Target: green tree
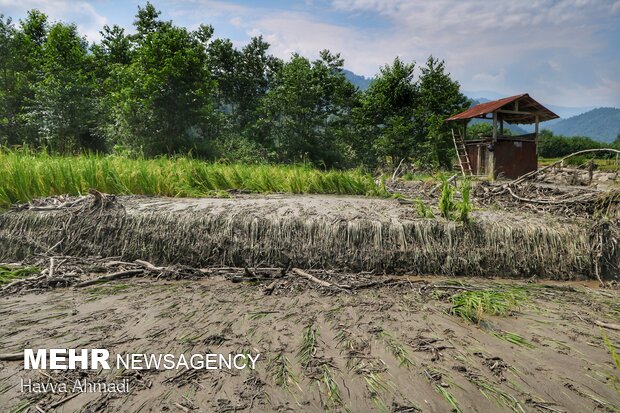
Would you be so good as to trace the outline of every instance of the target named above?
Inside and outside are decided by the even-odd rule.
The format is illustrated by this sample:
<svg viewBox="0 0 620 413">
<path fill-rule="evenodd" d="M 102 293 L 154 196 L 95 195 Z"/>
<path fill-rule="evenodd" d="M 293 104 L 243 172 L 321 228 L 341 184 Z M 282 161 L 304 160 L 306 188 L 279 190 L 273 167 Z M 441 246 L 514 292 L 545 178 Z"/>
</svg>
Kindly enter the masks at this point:
<svg viewBox="0 0 620 413">
<path fill-rule="evenodd" d="M 363 153 L 362 157 L 372 164 L 378 160 L 382 163 L 387 159 L 396 164 L 403 158 L 408 158 L 414 154 L 415 142 L 413 116 L 417 100 L 418 87 L 414 79 L 414 73 L 415 63 L 404 63 L 398 56 L 392 64 L 382 67 L 379 74 L 373 81 L 361 100 L 361 105 L 356 111 L 356 122 L 360 131 L 359 137 L 356 141 L 356 147 L 360 148 Z"/>
<path fill-rule="evenodd" d="M 318 165 L 335 166 L 343 163 L 349 152 L 347 138 L 350 132 L 350 117 L 351 105 L 356 93 L 355 87 L 347 81 L 341 70 L 343 62 L 339 55 L 325 50 L 321 52 L 321 58 L 313 62 L 299 55 L 294 55 L 290 61 L 285 63 L 277 75 L 273 86 L 267 93 L 260 107 L 262 116 L 257 126 L 265 142 L 277 155 L 279 160 L 296 162 L 303 161 L 310 161 Z"/>
<path fill-rule="evenodd" d="M 131 63 L 118 67 L 119 88 L 112 92 L 113 123 L 105 130 L 113 140 L 142 151 L 147 155 L 169 154 L 194 150 L 201 155 L 209 155 L 209 140 L 214 129 L 210 98 L 212 84 L 207 68 L 204 32 L 202 28 L 195 32 L 158 20 L 159 12 L 148 2 L 144 9 L 140 8 L 135 23 L 137 35 L 133 37 Z"/>
<path fill-rule="evenodd" d="M 7 144 L 11 145 L 26 142 L 34 143 L 33 138 L 35 130 L 27 124 L 26 107 L 35 95 L 33 86 L 37 80 L 41 65 L 43 45 L 47 36 L 48 27 L 46 15 L 32 9 L 20 24 L 20 29 L 16 28 L 10 18 L 5 19 L 0 14 L 0 144 Z"/>
<path fill-rule="evenodd" d="M 421 68 L 421 73 L 418 83 L 418 96 L 415 114 L 415 118 L 417 141 L 415 157 L 428 165 L 440 166 L 446 168 L 451 167 L 451 160 L 455 155 L 449 126 L 444 121 L 449 116 L 462 111 L 469 106 L 469 99 L 461 93 L 459 83 L 451 79 L 450 74 L 445 72 L 445 63 L 431 56 L 427 60 L 426 65 Z"/>
<path fill-rule="evenodd" d="M 103 146 L 95 131 L 95 116 L 93 92 L 92 59 L 88 52 L 88 45 L 85 39 L 79 36 L 76 26 L 57 23 L 51 27 L 43 45 L 42 54 L 41 72 L 34 86 L 34 97 L 28 111 L 29 122 L 37 130 L 38 144 L 61 152 L 78 150 L 82 148 L 99 149 Z"/>
</svg>

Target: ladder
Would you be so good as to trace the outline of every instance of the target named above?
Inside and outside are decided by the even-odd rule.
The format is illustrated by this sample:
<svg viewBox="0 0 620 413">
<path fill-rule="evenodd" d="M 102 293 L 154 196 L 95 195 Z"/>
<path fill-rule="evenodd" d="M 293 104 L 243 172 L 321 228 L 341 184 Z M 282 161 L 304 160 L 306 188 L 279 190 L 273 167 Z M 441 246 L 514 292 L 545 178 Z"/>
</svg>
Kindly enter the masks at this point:
<svg viewBox="0 0 620 413">
<path fill-rule="evenodd" d="M 462 135 L 460 129 L 458 132 L 458 138 L 453 129 L 451 129 L 454 144 L 457 154 L 459 161 L 459 163 L 463 176 L 473 176 L 471 166 L 465 144 L 464 138 Z"/>
</svg>

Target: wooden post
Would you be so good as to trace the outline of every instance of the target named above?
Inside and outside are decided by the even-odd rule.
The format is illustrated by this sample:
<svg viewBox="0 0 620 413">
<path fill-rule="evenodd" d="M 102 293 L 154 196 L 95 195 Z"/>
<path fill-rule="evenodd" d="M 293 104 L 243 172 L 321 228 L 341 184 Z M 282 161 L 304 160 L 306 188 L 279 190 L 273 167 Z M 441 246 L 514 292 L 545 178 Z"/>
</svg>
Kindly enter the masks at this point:
<svg viewBox="0 0 620 413">
<path fill-rule="evenodd" d="M 497 122 L 498 118 L 497 111 L 493 111 L 493 122 L 492 139 L 491 144 L 493 147 L 493 151 L 488 151 L 489 156 L 488 161 L 488 172 L 490 181 L 495 179 L 495 160 L 494 151 L 496 150 L 497 134 Z"/>
<path fill-rule="evenodd" d="M 538 159 L 539 148 L 538 150 L 539 132 L 539 115 L 536 115 L 535 118 L 535 141 L 536 155 Z"/>
<path fill-rule="evenodd" d="M 504 120 L 502 115 L 500 118 L 499 116 L 499 136 L 503 136 L 504 134 Z"/>
</svg>

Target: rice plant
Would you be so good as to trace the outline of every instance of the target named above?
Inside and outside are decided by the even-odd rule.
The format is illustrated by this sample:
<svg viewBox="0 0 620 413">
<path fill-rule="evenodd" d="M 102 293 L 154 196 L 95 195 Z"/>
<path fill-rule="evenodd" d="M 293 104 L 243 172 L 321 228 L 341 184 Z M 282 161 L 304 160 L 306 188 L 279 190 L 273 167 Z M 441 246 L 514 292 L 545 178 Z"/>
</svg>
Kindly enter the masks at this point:
<svg viewBox="0 0 620 413">
<path fill-rule="evenodd" d="M 465 179 L 460 187 L 461 197 L 461 201 L 457 204 L 458 216 L 458 220 L 465 223 L 469 222 L 470 219 L 469 216 L 472 208 L 470 198 L 471 186 L 471 182 L 469 179 Z"/>
<path fill-rule="evenodd" d="M 439 199 L 438 206 L 442 217 L 449 220 L 459 221 L 465 223 L 469 222 L 470 218 L 469 215 L 472 209 L 470 196 L 471 188 L 471 182 L 469 179 L 465 179 L 458 189 L 461 195 L 461 202 L 455 200 L 455 189 L 448 181 L 445 176 L 441 176 L 441 195 Z"/>
<path fill-rule="evenodd" d="M 462 409 L 461 409 L 457 400 L 447 389 L 442 386 L 438 384 L 433 384 L 435 391 L 446 400 L 446 401 L 451 407 L 453 411 L 459 413 L 463 413 Z"/>
<path fill-rule="evenodd" d="M 318 338 L 319 332 L 312 324 L 308 324 L 303 331 L 303 335 L 302 342 L 299 348 L 297 355 L 298 360 L 302 366 L 307 367 L 315 353 L 318 342 Z"/>
<path fill-rule="evenodd" d="M 531 349 L 535 347 L 535 346 L 520 335 L 516 333 L 510 332 L 497 332 L 492 335 L 500 339 L 508 342 L 517 346 L 526 348 Z"/>
<path fill-rule="evenodd" d="M 441 194 L 438 205 L 441 215 L 446 219 L 451 220 L 453 216 L 454 211 L 457 209 L 457 205 L 454 200 L 454 190 L 448 181 L 445 176 L 441 176 Z"/>
<path fill-rule="evenodd" d="M 485 398 L 494 400 L 499 406 L 507 407 L 516 413 L 525 413 L 522 407 L 516 398 L 509 393 L 495 386 L 491 383 L 481 378 L 472 378 L 471 380 L 478 388 Z"/>
<path fill-rule="evenodd" d="M 612 358 L 614 364 L 617 371 L 610 376 L 611 382 L 615 390 L 620 397 L 620 357 L 617 353 L 614 346 L 610 340 L 605 333 L 604 333 L 601 328 L 601 332 L 604 343 L 608 350 Z"/>
<path fill-rule="evenodd" d="M 0 286 L 22 278 L 25 278 L 39 273 L 40 269 L 36 267 L 30 267 L 8 266 L 0 266 Z"/>
<path fill-rule="evenodd" d="M 512 289 L 504 291 L 481 290 L 473 291 L 466 291 L 456 294 L 451 297 L 451 304 L 450 313 L 459 317 L 471 323 L 478 323 L 483 319 L 485 315 L 505 316 L 518 309 L 527 298 L 525 292 L 520 289 Z"/>
<path fill-rule="evenodd" d="M 417 209 L 418 215 L 422 218 L 434 218 L 434 215 L 430 207 L 427 207 L 424 203 L 419 197 L 416 202 Z"/>
<path fill-rule="evenodd" d="M 366 383 L 366 387 L 369 393 L 371 400 L 375 406 L 380 412 L 385 413 L 389 412 L 389 409 L 382 396 L 382 395 L 392 389 L 391 388 L 390 383 L 384 379 L 380 373 L 372 372 L 368 372 L 364 375 L 364 379 Z"/>
<path fill-rule="evenodd" d="M 89 154 L 77 156 L 59 156 L 41 152 L 35 153 L 27 149 L 18 151 L 4 151 L 0 149 L 0 207 L 7 207 L 18 202 L 27 202 L 35 198 L 64 194 L 75 195 L 86 194 L 91 187 L 105 193 L 120 194 L 155 195 L 177 197 L 198 197 L 224 193 L 221 191 L 240 190 L 261 193 L 277 192 L 388 196 L 384 186 L 376 183 L 371 175 L 358 169 L 343 171 L 322 171 L 307 165 L 264 165 L 208 163 L 195 159 L 181 157 L 135 158 Z"/>
<path fill-rule="evenodd" d="M 382 331 L 380 334 L 380 336 L 383 340 L 386 346 L 398 360 L 400 366 L 408 368 L 414 366 L 415 364 L 411 358 L 405 346 L 401 343 L 388 332 Z"/>
<path fill-rule="evenodd" d="M 334 379 L 331 370 L 327 364 L 322 365 L 322 374 L 320 380 L 319 386 L 324 385 L 326 394 L 326 400 L 324 404 L 328 409 L 332 410 L 343 409 L 348 412 L 348 410 L 344 404 L 344 403 L 340 389 L 337 383 Z"/>
<path fill-rule="evenodd" d="M 457 400 L 450 391 L 448 391 L 445 384 L 441 382 L 442 373 L 435 369 L 431 368 L 424 371 L 431 384 L 434 389 L 451 407 L 453 411 L 459 413 L 463 413 Z"/>
<path fill-rule="evenodd" d="M 274 383 L 278 386 L 289 392 L 292 385 L 299 386 L 298 382 L 293 372 L 291 364 L 287 357 L 284 354 L 280 353 L 271 360 L 268 367 L 268 371 L 270 371 Z"/>
</svg>

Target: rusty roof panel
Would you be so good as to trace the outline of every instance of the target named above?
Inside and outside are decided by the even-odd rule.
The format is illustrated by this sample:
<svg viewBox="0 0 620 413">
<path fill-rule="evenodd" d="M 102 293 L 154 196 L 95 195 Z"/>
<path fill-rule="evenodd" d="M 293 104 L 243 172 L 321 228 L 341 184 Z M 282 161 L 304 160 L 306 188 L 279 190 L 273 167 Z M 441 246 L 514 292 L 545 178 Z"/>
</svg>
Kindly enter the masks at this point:
<svg viewBox="0 0 620 413">
<path fill-rule="evenodd" d="M 474 106 L 458 114 L 446 119 L 446 121 L 461 120 L 466 120 L 482 116 L 483 115 L 494 112 L 518 100 L 522 107 L 526 106 L 521 111 L 531 112 L 531 115 L 515 114 L 503 114 L 503 119 L 509 123 L 534 123 L 537 114 L 540 122 L 542 122 L 560 117 L 536 101 L 527 94 L 522 94 L 509 97 L 493 101 L 482 103 Z"/>
</svg>

